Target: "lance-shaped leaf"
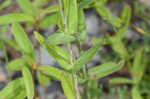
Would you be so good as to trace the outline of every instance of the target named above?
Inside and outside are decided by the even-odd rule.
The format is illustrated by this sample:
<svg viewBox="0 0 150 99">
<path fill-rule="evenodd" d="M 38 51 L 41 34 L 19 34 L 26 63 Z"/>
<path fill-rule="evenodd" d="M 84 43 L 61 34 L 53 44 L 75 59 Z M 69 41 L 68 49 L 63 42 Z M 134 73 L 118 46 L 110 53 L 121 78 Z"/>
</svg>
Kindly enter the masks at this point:
<svg viewBox="0 0 150 99">
<path fill-rule="evenodd" d="M 123 43 L 120 38 L 116 37 L 109 37 L 107 38 L 108 42 L 112 45 L 111 46 L 116 53 L 119 54 L 120 57 L 124 59 L 128 58 L 128 53 Z"/>
<path fill-rule="evenodd" d="M 45 5 L 52 1 L 53 0 L 34 0 L 32 3 L 35 7 L 40 8 L 44 7 Z"/>
<path fill-rule="evenodd" d="M 140 81 L 144 73 L 146 67 L 147 61 L 147 59 L 144 54 L 145 54 L 144 49 L 143 47 L 141 48 L 136 51 L 136 55 L 135 55 L 132 69 L 131 69 L 134 82 L 134 83 L 138 84 Z"/>
<path fill-rule="evenodd" d="M 19 24 L 15 23 L 13 23 L 12 28 L 13 34 L 17 43 L 21 49 L 23 54 L 27 56 L 29 56 L 33 58 L 34 60 L 34 51 L 31 43 L 23 29 Z"/>
<path fill-rule="evenodd" d="M 66 44 L 75 40 L 75 37 L 73 36 L 62 33 L 54 33 L 48 37 L 47 42 L 48 43 L 51 45 L 65 44 Z"/>
<path fill-rule="evenodd" d="M 78 11 L 77 0 L 66 0 L 62 1 L 64 2 L 64 12 L 65 18 L 67 25 L 67 26 L 66 29 L 67 27 L 67 32 L 70 34 L 72 34 L 76 32 L 77 32 L 78 18 Z"/>
<path fill-rule="evenodd" d="M 0 91 L 0 99 L 18 99 L 16 97 L 20 96 L 22 93 L 21 92 L 25 91 L 24 83 L 22 78 L 20 78 L 15 80 L 14 80 L 9 83 L 8 84 L 5 88 Z M 26 93 L 23 95 L 22 95 L 20 99 L 24 99 L 26 95 Z"/>
<path fill-rule="evenodd" d="M 10 70 L 22 70 L 23 67 L 28 66 L 27 61 L 26 60 L 22 58 L 18 58 L 18 59 L 13 60 L 7 64 L 7 68 Z"/>
<path fill-rule="evenodd" d="M 30 70 L 26 67 L 25 66 L 22 70 L 23 78 L 24 83 L 27 95 L 28 99 L 33 99 L 34 95 L 34 86 L 32 76 Z"/>
<path fill-rule="evenodd" d="M 14 0 L 8 0 L 4 1 L 4 2 L 0 4 L 0 10 L 4 9 L 5 8 L 10 5 L 13 1 Z"/>
<path fill-rule="evenodd" d="M 82 8 L 81 8 L 79 9 L 78 10 L 78 31 L 79 35 L 78 36 L 80 37 L 78 37 L 80 41 L 85 41 L 87 36 L 86 31 L 86 26 L 85 19 L 84 12 Z"/>
<path fill-rule="evenodd" d="M 45 74 L 38 70 L 37 73 L 37 77 L 39 82 L 42 86 L 47 87 L 49 85 L 50 81 L 50 77 L 46 75 Z"/>
<path fill-rule="evenodd" d="M 97 79 L 90 79 L 88 82 L 88 86 L 87 91 L 88 89 L 90 93 L 89 97 L 90 95 L 91 99 L 98 99 L 99 93 L 99 92 L 98 88 L 99 90 L 98 83 Z M 87 95 L 87 97 L 88 97 L 88 96 Z"/>
<path fill-rule="evenodd" d="M 133 81 L 131 79 L 122 77 L 115 77 L 117 78 L 113 78 L 109 80 L 109 83 L 112 84 L 133 84 Z"/>
<path fill-rule="evenodd" d="M 41 17 L 46 15 L 47 14 L 57 12 L 59 11 L 59 9 L 58 5 L 55 5 L 51 6 L 47 8 L 42 10 L 40 14 Z"/>
<path fill-rule="evenodd" d="M 81 0 L 78 5 L 79 8 L 83 8 L 94 2 L 94 0 Z"/>
<path fill-rule="evenodd" d="M 71 69 L 72 65 L 69 63 L 70 61 L 68 52 L 67 52 L 63 49 L 59 47 L 54 45 L 50 45 L 46 43 L 45 44 L 46 39 L 38 33 L 36 32 L 35 31 L 35 35 L 40 44 L 44 47 L 42 48 L 45 48 L 51 56 L 55 58 L 56 60 L 63 68 L 67 70 Z"/>
<path fill-rule="evenodd" d="M 7 24 L 17 22 L 33 22 L 33 20 L 34 20 L 32 16 L 26 14 L 18 13 L 11 13 L 13 14 L 8 14 L 0 16 L 0 24 Z"/>
<path fill-rule="evenodd" d="M 56 46 L 50 45 L 46 43 L 46 39 L 37 32 L 35 32 L 35 35 L 40 44 L 45 48 L 49 47 L 51 49 L 56 52 L 53 53 L 56 53 L 57 51 L 57 55 L 62 57 L 66 60 L 70 61 L 70 55 L 67 51 L 63 49 L 58 46 Z M 56 56 L 52 54 L 53 58 L 54 57 Z M 48 49 L 46 50 L 50 53 L 48 50 Z"/>
<path fill-rule="evenodd" d="M 83 66 L 93 58 L 99 50 L 99 49 L 101 46 L 103 41 L 101 42 L 100 42 L 93 47 L 82 53 L 81 55 L 77 60 L 74 65 L 72 69 L 75 71 L 77 71 L 81 69 L 82 67 L 83 69 Z"/>
<path fill-rule="evenodd" d="M 123 26 L 118 29 L 116 33 L 118 34 L 116 35 L 120 37 L 118 38 L 123 38 L 124 37 L 129 24 L 131 17 L 131 10 L 129 6 L 125 6 L 123 9 L 121 16 L 121 21 L 122 19 Z"/>
<path fill-rule="evenodd" d="M 21 90 L 19 94 L 17 95 L 19 96 L 15 96 L 14 99 L 25 99 L 25 98 L 27 95 L 26 91 L 24 90 L 26 89 L 22 90 Z M 12 99 L 12 98 L 11 97 L 11 99 Z"/>
<path fill-rule="evenodd" d="M 103 5 L 96 7 L 96 10 L 101 17 L 107 22 L 113 26 L 116 27 L 120 27 L 122 22 L 120 18 L 114 16 L 114 18 L 112 15 L 110 11 Z"/>
<path fill-rule="evenodd" d="M 131 91 L 132 95 L 132 99 L 143 99 L 139 90 L 136 86 L 133 86 L 132 90 Z"/>
<path fill-rule="evenodd" d="M 17 0 L 17 2 L 24 13 L 25 13 L 34 17 L 35 15 L 35 11 L 33 6 L 30 0 Z"/>
<path fill-rule="evenodd" d="M 47 13 L 51 13 L 56 12 L 60 9 L 58 9 L 58 5 L 54 5 L 50 7 L 45 9 Z"/>
<path fill-rule="evenodd" d="M 57 13 L 55 13 L 48 16 L 45 16 L 44 18 L 40 20 L 39 26 L 44 28 L 45 27 L 51 26 L 52 25 L 56 25 L 57 23 Z"/>
<path fill-rule="evenodd" d="M 55 79 L 60 81 L 62 77 L 63 74 L 68 73 L 64 71 L 51 66 L 41 66 L 37 69 L 42 73 L 45 74 L 45 75 L 53 77 Z"/>
<path fill-rule="evenodd" d="M 105 42 L 106 44 L 105 39 L 101 38 L 96 38 L 98 39 L 94 39 L 91 41 L 93 44 L 97 44 L 103 41 L 105 45 Z"/>
<path fill-rule="evenodd" d="M 74 87 L 73 83 L 73 79 L 71 75 L 65 74 L 63 74 L 62 77 L 61 81 L 62 79 L 61 84 L 64 92 L 67 97 L 67 99 L 76 99 Z"/>
<path fill-rule="evenodd" d="M 69 11 L 67 18 L 68 32 L 69 33 L 73 34 L 73 33 L 77 32 L 78 18 L 78 11 L 77 0 L 69 0 L 69 9 L 68 7 Z"/>
<path fill-rule="evenodd" d="M 99 79 L 103 77 L 111 74 L 119 70 L 123 67 L 123 62 L 124 64 L 123 60 L 122 62 L 118 64 L 112 63 L 114 62 L 110 62 L 97 66 L 92 68 L 88 70 L 88 74 L 91 75 L 89 76 L 95 79 Z"/>
<path fill-rule="evenodd" d="M 18 46 L 16 41 L 11 39 L 4 39 L 7 44 L 13 48 L 18 51 L 21 51 L 21 48 Z"/>
</svg>

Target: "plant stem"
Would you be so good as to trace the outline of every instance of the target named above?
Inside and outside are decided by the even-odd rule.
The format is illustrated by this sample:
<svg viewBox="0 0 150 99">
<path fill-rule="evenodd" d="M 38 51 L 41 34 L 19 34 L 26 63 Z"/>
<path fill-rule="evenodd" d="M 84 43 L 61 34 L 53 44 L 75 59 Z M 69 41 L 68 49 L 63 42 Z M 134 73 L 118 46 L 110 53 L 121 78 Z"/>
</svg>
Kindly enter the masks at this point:
<svg viewBox="0 0 150 99">
<path fill-rule="evenodd" d="M 64 0 L 59 0 L 59 6 L 60 14 L 61 16 L 64 29 L 64 33 L 65 31 L 67 34 L 68 29 L 67 28 L 67 24 L 66 17 L 63 12 L 63 5 L 62 1 Z M 80 99 L 80 93 L 79 95 L 80 91 L 79 93 L 78 83 L 77 76 L 76 72 L 72 71 L 73 85 L 74 85 L 75 95 L 76 99 Z M 71 44 L 69 42 L 67 45 L 68 50 L 70 54 L 70 62 L 73 67 L 74 65 L 74 60 L 73 53 L 71 48 Z"/>
<path fill-rule="evenodd" d="M 88 81 L 86 81 L 83 86 L 85 99 L 90 99 L 89 93 L 88 89 L 89 91 L 88 86 Z M 84 79 L 87 80 L 88 78 L 87 70 L 87 66 L 85 65 L 82 71 L 83 71 Z M 82 51 L 81 42 L 79 39 L 77 44 L 79 53 L 80 55 Z M 79 34 L 78 33 L 78 35 L 79 35 Z"/>
<path fill-rule="evenodd" d="M 80 94 L 79 96 L 80 91 L 79 93 L 78 83 L 77 76 L 76 72 L 72 71 L 73 82 L 74 86 L 75 94 L 76 99 L 80 99 Z M 73 53 L 71 47 L 71 46 L 70 42 L 67 46 L 69 51 L 71 55 L 70 56 L 70 62 L 72 66 L 74 65 L 74 61 L 73 58 L 74 60 Z"/>
</svg>

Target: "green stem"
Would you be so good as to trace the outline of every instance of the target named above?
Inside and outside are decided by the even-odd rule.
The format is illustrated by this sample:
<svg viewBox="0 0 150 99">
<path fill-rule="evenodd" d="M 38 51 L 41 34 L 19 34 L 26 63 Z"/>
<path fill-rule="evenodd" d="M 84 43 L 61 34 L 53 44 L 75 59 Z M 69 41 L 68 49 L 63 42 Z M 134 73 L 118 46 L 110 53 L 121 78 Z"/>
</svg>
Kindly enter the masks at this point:
<svg viewBox="0 0 150 99">
<path fill-rule="evenodd" d="M 67 25 L 66 16 L 64 14 L 63 9 L 63 5 L 62 1 L 64 0 L 59 0 L 59 8 L 62 21 L 65 31 L 68 31 L 66 30 L 67 28 L 66 29 Z"/>
<path fill-rule="evenodd" d="M 67 22 L 65 14 L 64 16 L 63 8 L 63 4 L 62 1 L 64 0 L 59 0 L 59 8 L 61 16 L 64 29 L 64 31 L 66 34 L 68 30 L 67 27 Z M 74 85 L 75 95 L 76 99 L 80 99 L 80 93 L 79 95 L 80 91 L 79 93 L 78 83 L 77 76 L 76 72 L 72 71 L 73 85 Z M 73 67 L 74 65 L 74 60 L 73 53 L 71 48 L 71 44 L 69 42 L 67 45 L 68 50 L 70 54 L 70 62 Z"/>
<path fill-rule="evenodd" d="M 88 79 L 87 81 L 88 77 L 86 66 L 87 67 L 86 65 L 85 65 L 82 71 L 83 71 L 84 78 L 86 81 L 83 86 L 84 93 L 85 99 L 90 99 L 90 95 L 89 97 L 90 93 L 89 95 L 88 83 Z M 82 50 L 81 43 L 79 39 L 78 41 L 78 45 L 77 43 L 79 54 L 81 54 Z M 78 35 L 79 35 L 79 34 L 78 33 Z"/>
<path fill-rule="evenodd" d="M 73 82 L 75 93 L 75 95 L 76 99 L 80 99 L 80 93 L 79 95 L 80 91 L 79 93 L 78 83 L 77 76 L 76 72 L 72 71 Z M 71 44 L 69 44 L 71 43 L 67 44 L 68 49 L 71 55 L 70 56 L 70 62 L 72 66 L 74 65 L 74 61 L 73 58 L 74 60 L 73 53 L 71 48 Z"/>
</svg>

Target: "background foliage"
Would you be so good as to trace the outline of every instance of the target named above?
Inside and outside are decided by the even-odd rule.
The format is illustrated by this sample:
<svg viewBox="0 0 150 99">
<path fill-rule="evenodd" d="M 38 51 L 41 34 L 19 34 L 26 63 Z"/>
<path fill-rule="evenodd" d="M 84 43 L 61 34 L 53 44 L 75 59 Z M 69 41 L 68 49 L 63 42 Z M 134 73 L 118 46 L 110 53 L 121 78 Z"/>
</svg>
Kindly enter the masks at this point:
<svg viewBox="0 0 150 99">
<path fill-rule="evenodd" d="M 3 79 L 7 79 L 7 83 L 0 91 L 0 99 L 46 99 L 46 90 L 54 83 L 59 83 L 59 91 L 66 99 L 101 99 L 105 98 L 124 99 L 150 99 L 150 87 L 149 66 L 150 62 L 149 59 L 150 55 L 149 38 L 149 28 L 150 13 L 149 15 L 150 7 L 144 1 L 134 0 L 60 0 L 5 0 L 0 2 L 0 53 L 2 53 L 0 59 L 2 71 L 5 71 L 4 75 L 0 77 L 6 76 Z M 41 50 L 44 49 L 53 59 L 46 58 L 44 59 L 49 61 L 54 60 L 56 64 L 44 64 L 42 61 L 42 55 Z M 89 28 L 88 25 L 88 16 L 91 11 L 95 15 L 99 24 L 92 22 Z M 94 37 L 94 30 L 93 28 L 91 35 L 88 30 L 93 26 L 97 26 L 99 30 Z M 111 9 L 111 5 L 114 5 L 117 4 L 117 8 L 115 8 L 116 13 Z M 105 24 L 107 27 L 103 32 L 103 28 L 101 24 Z M 39 85 L 43 90 L 43 94 L 38 90 Z M 53 27 L 54 30 L 49 34 L 49 29 Z M 96 62 L 94 61 L 95 57 L 98 57 Z"/>
</svg>

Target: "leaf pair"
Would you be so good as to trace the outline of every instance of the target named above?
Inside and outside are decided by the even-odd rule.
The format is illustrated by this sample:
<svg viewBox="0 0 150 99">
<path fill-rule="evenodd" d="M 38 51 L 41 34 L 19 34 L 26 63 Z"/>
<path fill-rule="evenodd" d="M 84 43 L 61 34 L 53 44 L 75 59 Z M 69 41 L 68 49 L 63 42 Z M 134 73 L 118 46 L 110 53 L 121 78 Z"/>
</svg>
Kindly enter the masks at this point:
<svg viewBox="0 0 150 99">
<path fill-rule="evenodd" d="M 46 49 L 51 56 L 55 58 L 58 63 L 65 69 L 67 70 L 71 69 L 72 65 L 70 63 L 70 58 L 69 60 L 70 55 L 67 51 L 63 49 L 56 45 L 51 45 L 47 43 L 46 44 L 46 39 L 38 33 L 36 31 L 35 34 L 36 38 L 43 47 L 44 48 Z"/>
</svg>

